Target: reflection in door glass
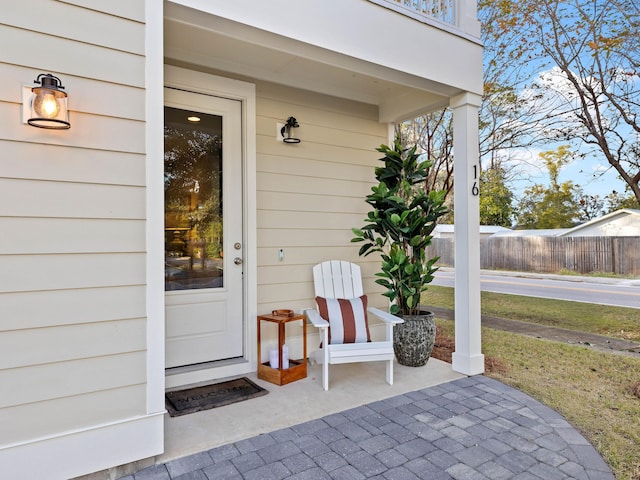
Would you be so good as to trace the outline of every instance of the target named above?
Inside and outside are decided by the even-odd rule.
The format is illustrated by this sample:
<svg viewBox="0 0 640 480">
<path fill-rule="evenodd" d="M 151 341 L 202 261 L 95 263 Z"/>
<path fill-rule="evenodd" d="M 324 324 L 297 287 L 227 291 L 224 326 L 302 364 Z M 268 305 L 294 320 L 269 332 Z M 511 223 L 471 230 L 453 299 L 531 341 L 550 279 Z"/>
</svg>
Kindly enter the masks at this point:
<svg viewBox="0 0 640 480">
<path fill-rule="evenodd" d="M 223 287 L 223 258 L 222 175 L 222 117 L 173 108 L 165 106 L 164 150 L 165 238 L 165 291 Z"/>
</svg>

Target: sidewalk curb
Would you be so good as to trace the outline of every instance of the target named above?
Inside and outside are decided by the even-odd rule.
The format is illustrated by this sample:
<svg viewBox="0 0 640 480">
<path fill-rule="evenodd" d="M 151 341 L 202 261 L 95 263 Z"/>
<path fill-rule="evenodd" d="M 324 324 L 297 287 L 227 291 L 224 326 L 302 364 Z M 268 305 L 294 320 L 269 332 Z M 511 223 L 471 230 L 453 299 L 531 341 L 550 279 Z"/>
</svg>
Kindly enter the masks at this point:
<svg viewBox="0 0 640 480">
<path fill-rule="evenodd" d="M 533 337 L 575 345 L 580 345 L 609 353 L 613 353 L 629 355 L 640 358 L 640 343 L 589 333 L 527 322 L 482 315 L 481 320 L 482 326 Z M 450 309 L 428 306 L 428 310 L 432 311 L 436 317 L 449 320 L 454 320 L 454 311 Z"/>
<path fill-rule="evenodd" d="M 617 278 L 590 276 L 570 275 L 554 274 L 550 273 L 528 272 L 521 272 L 497 270 L 493 270 L 481 269 L 481 275 L 487 275 L 513 277 L 546 279 L 553 280 L 560 280 L 568 282 L 578 282 L 596 283 L 614 285 L 622 285 L 636 287 L 640 287 L 640 278 Z M 455 273 L 455 267 L 439 267 L 439 271 Z"/>
</svg>

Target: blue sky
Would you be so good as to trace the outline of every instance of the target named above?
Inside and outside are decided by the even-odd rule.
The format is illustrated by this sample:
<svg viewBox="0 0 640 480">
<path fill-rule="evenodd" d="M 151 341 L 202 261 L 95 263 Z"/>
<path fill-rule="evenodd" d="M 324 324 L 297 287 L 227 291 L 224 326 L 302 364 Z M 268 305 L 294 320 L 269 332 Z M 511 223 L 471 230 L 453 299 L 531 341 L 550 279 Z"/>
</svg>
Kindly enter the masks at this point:
<svg viewBox="0 0 640 480">
<path fill-rule="evenodd" d="M 579 141 L 579 136 L 585 133 L 576 128 L 576 140 L 572 142 L 550 140 L 547 144 L 538 144 L 534 147 L 510 151 L 508 164 L 513 165 L 519 173 L 512 186 L 517 197 L 521 197 L 525 189 L 535 184 L 549 185 L 549 175 L 543 161 L 539 157 L 539 153 L 554 150 L 562 144 L 570 144 L 576 154 L 586 154 L 582 157 L 579 156 L 569 164 L 562 168 L 559 177 L 560 182 L 571 181 L 582 188 L 585 194 L 604 197 L 614 190 L 620 193 L 625 193 L 625 183 L 608 163 L 601 152 L 593 146 L 586 145 Z M 567 81 L 557 69 L 548 69 L 533 74 L 531 79 L 545 78 L 544 82 L 549 88 L 545 89 L 543 97 L 535 97 L 531 91 L 523 87 L 519 93 L 524 98 L 536 98 L 530 102 L 539 111 L 559 117 L 570 117 L 569 107 L 577 101 Z M 534 134 L 539 132 L 542 127 L 528 126 Z M 634 135 L 630 128 L 627 135 Z"/>
<path fill-rule="evenodd" d="M 560 182 L 570 181 L 581 186 L 586 194 L 604 197 L 614 190 L 620 193 L 625 193 L 625 184 L 613 169 L 608 166 L 603 159 L 587 158 L 574 161 L 561 170 L 559 178 Z M 517 153 L 518 156 L 512 155 L 512 162 L 516 162 L 521 173 L 521 178 L 513 181 L 513 187 L 517 197 L 520 198 L 525 189 L 535 184 L 547 185 L 549 181 L 549 175 L 543 163 L 537 158 L 537 154 L 544 151 L 554 149 L 550 143 L 549 148 L 533 148 Z"/>
</svg>

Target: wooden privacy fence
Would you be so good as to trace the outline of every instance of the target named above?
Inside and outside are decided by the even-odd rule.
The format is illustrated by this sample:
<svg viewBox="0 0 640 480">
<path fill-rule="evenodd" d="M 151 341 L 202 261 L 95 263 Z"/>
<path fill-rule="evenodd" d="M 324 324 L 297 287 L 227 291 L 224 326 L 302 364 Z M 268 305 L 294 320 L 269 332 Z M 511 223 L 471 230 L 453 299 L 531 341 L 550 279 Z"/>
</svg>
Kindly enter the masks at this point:
<svg viewBox="0 0 640 480">
<path fill-rule="evenodd" d="M 480 256 L 481 268 L 488 269 L 535 272 L 557 272 L 564 270 L 580 273 L 600 272 L 624 275 L 640 275 L 640 237 L 521 237 L 500 236 L 480 239 Z M 454 239 L 434 238 L 431 246 L 427 248 L 427 255 L 430 257 L 440 255 L 439 265 L 454 266 Z"/>
</svg>

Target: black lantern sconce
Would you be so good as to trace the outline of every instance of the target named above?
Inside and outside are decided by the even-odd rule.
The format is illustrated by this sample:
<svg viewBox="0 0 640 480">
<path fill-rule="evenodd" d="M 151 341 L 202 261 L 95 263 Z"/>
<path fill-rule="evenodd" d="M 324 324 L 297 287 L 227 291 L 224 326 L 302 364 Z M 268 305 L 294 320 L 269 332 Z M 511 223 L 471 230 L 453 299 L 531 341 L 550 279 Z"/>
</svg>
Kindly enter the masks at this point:
<svg viewBox="0 0 640 480">
<path fill-rule="evenodd" d="M 23 122 L 35 127 L 47 129 L 70 129 L 67 95 L 60 79 L 50 74 L 40 74 L 33 83 L 40 84 L 31 88 L 25 87 L 26 92 L 23 95 Z"/>
<path fill-rule="evenodd" d="M 280 132 L 284 143 L 300 143 L 301 140 L 292 135 L 292 129 L 300 127 L 297 121 L 294 117 L 289 117 L 283 127 L 282 127 Z"/>
</svg>

